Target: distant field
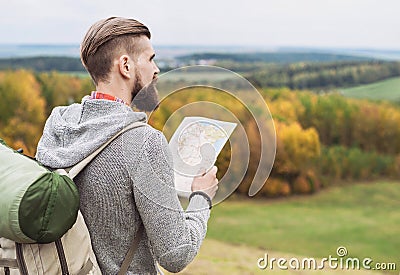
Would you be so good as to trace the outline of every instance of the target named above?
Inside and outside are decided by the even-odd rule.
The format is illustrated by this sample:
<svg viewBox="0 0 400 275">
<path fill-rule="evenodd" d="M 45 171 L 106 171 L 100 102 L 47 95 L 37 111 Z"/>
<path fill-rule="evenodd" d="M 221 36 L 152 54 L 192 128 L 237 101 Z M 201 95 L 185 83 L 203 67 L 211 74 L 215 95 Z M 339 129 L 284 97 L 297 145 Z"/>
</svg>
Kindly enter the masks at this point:
<svg viewBox="0 0 400 275">
<path fill-rule="evenodd" d="M 199 256 L 185 274 L 255 274 L 255 261 L 266 252 L 271 251 L 272 255 L 303 255 L 310 257 L 322 258 L 331 255 L 336 257 L 336 250 L 340 245 L 347 248 L 349 257 L 355 257 L 362 259 L 369 257 L 375 262 L 387 263 L 394 262 L 397 266 L 397 271 L 388 274 L 398 274 L 400 267 L 400 208 L 400 183 L 380 182 L 378 183 L 358 184 L 332 188 L 315 195 L 268 201 L 250 199 L 241 201 L 231 200 L 226 201 L 214 207 L 209 224 L 209 229 L 206 240 L 206 245 Z M 290 272 L 284 274 L 299 274 Z M 221 271 L 211 272 L 215 269 Z M 270 271 L 264 270 L 265 274 Z"/>
<path fill-rule="evenodd" d="M 393 78 L 366 85 L 359 86 L 345 89 L 340 89 L 346 97 L 357 98 L 363 98 L 375 100 L 387 100 L 391 101 L 400 102 L 400 77 L 396 77 L 398 78 Z"/>
<path fill-rule="evenodd" d="M 79 78 L 88 78 L 90 77 L 89 72 L 88 74 L 85 70 L 85 72 L 77 71 L 70 71 L 66 72 L 60 72 L 60 74 L 66 74 L 71 76 L 75 76 Z"/>
<path fill-rule="evenodd" d="M 203 81 L 219 81 L 228 79 L 236 77 L 235 73 L 230 74 L 228 70 L 222 70 L 222 72 L 218 71 L 219 72 L 209 72 L 205 71 L 197 72 L 186 72 L 182 69 L 183 70 L 175 70 L 177 71 L 172 70 L 171 72 L 167 72 L 164 74 L 166 75 L 162 74 L 158 77 L 162 80 L 165 78 L 171 81 L 184 81 L 189 82 L 198 81 L 202 82 Z"/>
</svg>

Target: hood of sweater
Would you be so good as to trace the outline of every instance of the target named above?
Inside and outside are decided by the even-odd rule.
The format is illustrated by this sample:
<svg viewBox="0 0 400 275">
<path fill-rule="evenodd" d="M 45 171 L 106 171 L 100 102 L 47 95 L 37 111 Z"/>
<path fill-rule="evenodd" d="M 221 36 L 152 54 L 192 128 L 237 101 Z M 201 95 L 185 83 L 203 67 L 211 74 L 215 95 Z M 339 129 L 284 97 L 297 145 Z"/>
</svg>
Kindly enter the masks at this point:
<svg viewBox="0 0 400 275">
<path fill-rule="evenodd" d="M 72 166 L 82 160 L 114 136 L 118 132 L 128 125 L 137 121 L 146 122 L 147 118 L 146 114 L 141 112 L 135 112 L 129 107 L 124 104 L 109 100 L 91 99 L 87 96 L 82 99 L 80 104 L 76 103 L 69 106 L 63 106 L 54 108 L 45 125 L 42 136 L 38 144 L 36 155 L 36 159 L 44 165 L 54 168 L 64 168 Z"/>
</svg>

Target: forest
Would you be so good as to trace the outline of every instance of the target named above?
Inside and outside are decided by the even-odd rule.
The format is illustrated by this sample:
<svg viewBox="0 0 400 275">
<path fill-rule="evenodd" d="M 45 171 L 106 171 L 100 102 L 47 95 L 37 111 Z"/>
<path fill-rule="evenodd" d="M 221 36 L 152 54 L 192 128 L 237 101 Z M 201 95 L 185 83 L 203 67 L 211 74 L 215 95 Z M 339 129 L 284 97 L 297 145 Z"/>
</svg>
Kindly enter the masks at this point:
<svg viewBox="0 0 400 275">
<path fill-rule="evenodd" d="M 277 152 L 275 162 L 270 177 L 258 196 L 265 197 L 276 197 L 294 194 L 309 194 L 317 191 L 321 188 L 341 182 L 387 178 L 400 179 L 400 109 L 396 104 L 388 102 L 376 102 L 363 99 L 348 99 L 338 93 L 320 95 L 306 89 L 298 90 L 288 88 L 264 87 L 258 89 L 268 106 L 272 115 L 277 136 Z M 0 136 L 13 148 L 23 148 L 26 154 L 33 156 L 46 119 L 53 107 L 78 102 L 94 88 L 90 78 L 57 72 L 37 72 L 21 69 L 15 70 L 0 71 Z M 167 100 L 151 118 L 150 123 L 159 130 L 173 111 L 189 102 L 202 101 L 219 102 L 234 113 L 243 124 L 249 139 L 251 159 L 246 176 L 236 192 L 246 194 L 253 175 L 258 163 L 259 136 L 254 122 L 245 107 L 221 94 L 209 93 L 198 88 L 197 93 L 183 93 Z M 217 164 L 220 168 L 220 175 L 224 174 L 229 164 L 230 154 L 235 148 L 226 147 L 217 160 Z"/>
<path fill-rule="evenodd" d="M 371 83 L 393 77 L 400 76 L 400 61 L 387 61 L 363 57 L 315 53 L 300 53 L 226 54 L 209 53 L 177 57 L 180 67 L 199 63 L 200 60 L 210 60 L 211 64 L 231 70 L 242 75 L 258 88 L 271 87 L 287 87 L 291 89 L 308 89 L 320 92 L 328 91 L 340 87 L 349 87 Z M 13 69 L 28 69 L 38 72 L 46 72 L 53 71 L 73 73 L 80 75 L 85 74 L 86 72 L 79 59 L 70 57 L 30 57 L 28 58 L 16 58 L 0 59 L 0 70 Z M 167 64 L 160 68 L 162 73 L 175 68 Z"/>
<path fill-rule="evenodd" d="M 366 84 L 394 77 L 400 76 L 400 62 L 390 61 L 348 61 L 319 63 L 304 63 L 304 62 L 289 64 L 263 63 L 250 65 L 234 63 L 226 62 L 217 63 L 223 67 L 228 68 L 234 71 L 240 71 L 254 85 L 259 88 L 266 87 L 287 87 L 291 89 L 310 89 L 319 92 L 324 92 L 341 87 L 350 87 L 362 84 Z"/>
</svg>

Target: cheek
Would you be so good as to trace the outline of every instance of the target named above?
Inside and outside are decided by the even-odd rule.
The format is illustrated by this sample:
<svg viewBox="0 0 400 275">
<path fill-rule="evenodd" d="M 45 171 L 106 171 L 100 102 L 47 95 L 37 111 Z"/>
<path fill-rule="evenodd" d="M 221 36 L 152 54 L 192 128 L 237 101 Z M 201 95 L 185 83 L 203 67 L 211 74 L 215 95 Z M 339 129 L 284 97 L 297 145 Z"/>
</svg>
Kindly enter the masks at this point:
<svg viewBox="0 0 400 275">
<path fill-rule="evenodd" d="M 141 71 L 142 81 L 143 79 L 144 84 L 147 84 L 151 82 L 153 78 L 153 70 L 151 65 L 146 64 L 146 66 L 142 66 Z"/>
</svg>

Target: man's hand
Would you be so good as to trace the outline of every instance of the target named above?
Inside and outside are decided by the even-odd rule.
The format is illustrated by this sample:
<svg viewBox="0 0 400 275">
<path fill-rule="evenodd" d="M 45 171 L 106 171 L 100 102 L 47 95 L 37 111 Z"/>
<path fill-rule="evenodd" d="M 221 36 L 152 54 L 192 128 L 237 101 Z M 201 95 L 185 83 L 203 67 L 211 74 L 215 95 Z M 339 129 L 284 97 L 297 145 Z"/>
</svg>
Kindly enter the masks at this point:
<svg viewBox="0 0 400 275">
<path fill-rule="evenodd" d="M 212 200 L 215 195 L 218 188 L 218 179 L 216 178 L 216 174 L 218 169 L 216 166 L 212 166 L 214 167 L 207 173 L 201 176 L 195 177 L 192 183 L 192 191 L 201 191 L 205 193 L 206 193 Z"/>
</svg>

